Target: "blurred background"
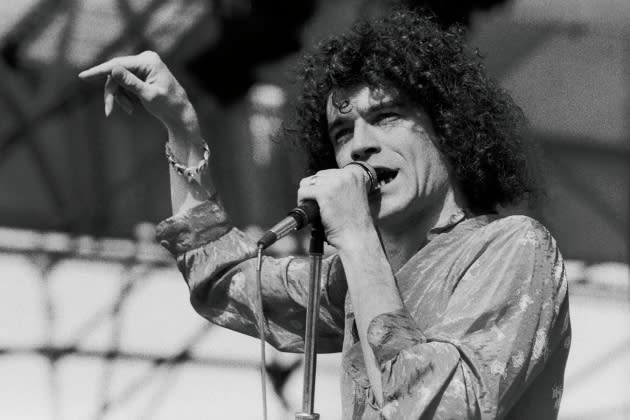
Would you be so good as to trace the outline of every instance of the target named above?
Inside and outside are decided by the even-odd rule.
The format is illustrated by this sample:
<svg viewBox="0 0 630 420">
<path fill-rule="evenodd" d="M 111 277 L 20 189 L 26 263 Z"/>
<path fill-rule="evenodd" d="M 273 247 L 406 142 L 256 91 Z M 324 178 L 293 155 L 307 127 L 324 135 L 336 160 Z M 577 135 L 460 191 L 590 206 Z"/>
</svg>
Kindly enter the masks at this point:
<svg viewBox="0 0 630 420">
<path fill-rule="evenodd" d="M 103 116 L 102 87 L 79 82 L 76 73 L 106 59 L 150 49 L 158 52 L 187 90 L 200 115 L 206 139 L 213 152 L 211 164 L 222 198 L 237 225 L 255 236 L 291 209 L 304 166 L 299 152 L 274 138 L 295 94 L 290 73 L 301 51 L 321 38 L 347 27 L 356 19 L 388 12 L 395 2 L 370 0 L 24 0 L 0 3 L 0 361 L 0 419 L 261 419 L 257 341 L 208 324 L 189 307 L 187 289 L 168 254 L 154 242 L 154 225 L 170 215 L 167 165 L 164 155 L 165 130 L 140 108 L 130 117 L 118 109 L 107 119 Z M 628 219 L 630 199 L 630 1 L 621 0 L 512 0 L 446 1 L 410 1 L 432 8 L 444 23 L 459 22 L 470 28 L 470 42 L 484 54 L 487 69 L 516 99 L 532 123 L 528 138 L 541 152 L 541 177 L 546 181 L 547 195 L 532 212 L 555 236 L 567 262 L 570 285 L 573 338 L 560 414 L 561 419 L 630 419 L 630 277 L 628 269 L 630 234 Z M 301 404 L 301 357 L 268 350 L 270 419 L 292 419 Z M 338 354 L 319 358 L 315 408 L 326 419 L 339 419 Z M 291 237 L 276 245 L 273 254 L 304 253 L 304 238 Z"/>
</svg>

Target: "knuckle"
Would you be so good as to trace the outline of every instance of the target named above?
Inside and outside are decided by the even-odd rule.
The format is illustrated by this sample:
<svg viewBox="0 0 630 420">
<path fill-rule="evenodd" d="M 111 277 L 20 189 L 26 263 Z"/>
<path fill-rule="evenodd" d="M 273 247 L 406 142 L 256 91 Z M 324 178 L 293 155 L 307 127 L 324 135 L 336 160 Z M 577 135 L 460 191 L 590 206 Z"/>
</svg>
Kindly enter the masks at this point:
<svg viewBox="0 0 630 420">
<path fill-rule="evenodd" d="M 154 99 L 158 99 L 166 101 L 170 103 L 171 102 L 168 88 L 164 86 L 160 85 L 153 85 L 151 91 L 154 98 Z"/>
<path fill-rule="evenodd" d="M 305 200 L 307 199 L 307 196 L 305 192 L 300 189 L 299 188 L 297 195 L 297 203 L 300 204 Z"/>
<path fill-rule="evenodd" d="M 117 66 L 112 69 L 111 76 L 111 80 L 116 83 L 127 84 L 128 80 L 128 76 L 127 73 L 123 67 Z"/>
<path fill-rule="evenodd" d="M 336 177 L 339 181 L 340 182 L 345 183 L 352 182 L 354 178 L 354 173 L 353 175 L 350 171 L 340 170 L 340 171 L 337 177 Z"/>
<path fill-rule="evenodd" d="M 161 86 L 155 86 L 155 89 L 153 89 L 153 94 L 155 98 L 160 97 L 167 97 L 168 95 L 168 91 L 165 87 Z"/>
<path fill-rule="evenodd" d="M 362 176 L 364 171 L 359 165 L 353 164 L 347 166 L 345 171 L 343 172 L 346 172 L 352 176 L 358 178 Z"/>
<path fill-rule="evenodd" d="M 152 61 L 158 62 L 156 61 L 161 61 L 159 54 L 154 51 L 150 50 L 146 50 L 139 54 L 141 56 Z"/>
<path fill-rule="evenodd" d="M 125 72 L 125 70 L 123 66 L 119 65 L 114 65 L 111 71 L 111 76 L 114 77 L 118 77 L 122 76 Z"/>
<path fill-rule="evenodd" d="M 144 94 L 144 100 L 149 103 L 155 102 L 155 101 L 157 97 L 154 89 L 147 89 Z"/>
</svg>

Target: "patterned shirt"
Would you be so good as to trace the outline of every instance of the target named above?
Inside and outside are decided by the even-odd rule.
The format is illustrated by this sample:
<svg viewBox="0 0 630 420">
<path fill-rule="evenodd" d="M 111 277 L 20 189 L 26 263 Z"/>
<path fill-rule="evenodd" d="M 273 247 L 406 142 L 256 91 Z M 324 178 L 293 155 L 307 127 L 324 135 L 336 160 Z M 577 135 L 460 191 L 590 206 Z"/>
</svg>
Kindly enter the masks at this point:
<svg viewBox="0 0 630 420">
<path fill-rule="evenodd" d="M 529 217 L 484 215 L 471 218 L 455 215 L 446 225 L 431 229 L 427 243 L 394 275 L 405 310 L 378 315 L 369 324 L 367 337 L 382 374 L 382 405 L 378 404 L 369 383 L 341 261 L 337 255 L 324 258 L 322 270 L 322 290 L 317 342 L 318 352 L 342 352 L 342 407 L 344 419 L 556 419 L 561 397 L 564 373 L 571 337 L 566 279 L 562 257 L 551 234 L 539 223 Z M 174 255 L 191 291 L 191 303 L 197 312 L 214 323 L 253 336 L 258 336 L 255 267 L 256 245 L 240 231 L 232 226 L 219 203 L 209 201 L 162 222 L 158 228 L 159 241 Z M 297 257 L 276 258 L 265 257 L 263 261 L 263 304 L 267 341 L 281 351 L 302 352 L 309 273 L 309 258 Z"/>
</svg>

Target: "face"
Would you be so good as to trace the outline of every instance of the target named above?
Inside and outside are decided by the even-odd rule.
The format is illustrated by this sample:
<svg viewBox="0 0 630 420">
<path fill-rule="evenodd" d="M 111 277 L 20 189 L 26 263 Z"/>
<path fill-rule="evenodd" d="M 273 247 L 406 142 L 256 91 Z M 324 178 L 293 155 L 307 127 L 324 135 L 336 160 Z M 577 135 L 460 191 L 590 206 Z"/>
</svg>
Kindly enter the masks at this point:
<svg viewBox="0 0 630 420">
<path fill-rule="evenodd" d="M 386 177 L 381 183 L 379 192 L 370 196 L 370 203 L 374 217 L 378 224 L 398 224 L 402 227 L 413 219 L 422 217 L 443 199 L 450 184 L 448 168 L 444 159 L 436 147 L 434 141 L 436 137 L 430 121 L 424 112 L 382 91 L 373 91 L 365 86 L 349 90 L 340 90 L 335 92 L 335 102 L 340 103 L 347 102 L 348 106 L 338 109 L 333 103 L 332 96 L 328 98 L 327 113 L 329 136 L 333 144 L 337 163 L 341 168 L 353 160 L 363 161 L 369 164 Z"/>
</svg>

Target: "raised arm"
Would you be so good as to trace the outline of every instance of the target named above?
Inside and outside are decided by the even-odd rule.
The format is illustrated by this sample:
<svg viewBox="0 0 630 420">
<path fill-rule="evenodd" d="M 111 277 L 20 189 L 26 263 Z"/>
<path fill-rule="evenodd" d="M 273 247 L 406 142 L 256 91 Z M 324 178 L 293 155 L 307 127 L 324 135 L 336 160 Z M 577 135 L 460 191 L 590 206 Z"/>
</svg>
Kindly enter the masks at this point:
<svg viewBox="0 0 630 420">
<path fill-rule="evenodd" d="M 253 336 L 258 336 L 256 317 L 256 294 L 254 276 L 256 244 L 231 224 L 228 216 L 218 201 L 208 170 L 199 174 L 190 181 L 170 167 L 172 208 L 175 215 L 159 224 L 156 237 L 174 256 L 191 292 L 191 303 L 198 313 L 216 324 Z M 204 146 L 197 115 L 185 91 L 156 53 L 148 51 L 134 56 L 117 57 L 80 73 L 79 77 L 83 80 L 104 82 L 105 115 L 109 115 L 116 104 L 129 113 L 134 101 L 138 101 L 165 126 L 168 132 L 168 143 L 173 159 L 188 167 L 196 167 L 204 158 Z M 302 351 L 305 310 L 307 293 L 308 266 L 303 259 L 295 258 L 274 259 L 265 257 L 263 267 L 263 299 L 268 341 L 277 348 L 288 351 Z M 327 280 L 323 284 L 321 319 L 318 344 L 320 351 L 329 352 L 340 351 L 343 337 L 343 307 L 345 295 L 345 281 L 337 259 L 331 258 L 323 262 Z"/>
<path fill-rule="evenodd" d="M 198 118 L 186 92 L 172 74 L 156 52 L 146 51 L 136 55 L 115 58 L 79 73 L 81 79 L 89 81 L 100 81 L 104 83 L 104 92 L 105 114 L 109 115 L 116 103 L 125 111 L 130 113 L 134 102 L 140 102 L 148 112 L 155 116 L 165 127 L 168 133 L 168 145 L 174 160 L 188 167 L 195 167 L 203 160 L 205 143 L 201 135 Z M 196 206 L 215 193 L 213 183 L 208 171 L 203 172 L 190 182 L 170 166 L 170 186 L 173 213 L 178 213 Z"/>
</svg>

